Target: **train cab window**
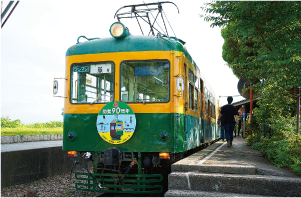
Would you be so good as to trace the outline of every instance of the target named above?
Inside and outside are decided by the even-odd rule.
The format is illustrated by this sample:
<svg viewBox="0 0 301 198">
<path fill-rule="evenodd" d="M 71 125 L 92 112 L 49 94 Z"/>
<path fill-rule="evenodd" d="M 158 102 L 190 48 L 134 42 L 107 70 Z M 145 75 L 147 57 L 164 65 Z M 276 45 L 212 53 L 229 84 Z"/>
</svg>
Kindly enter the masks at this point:
<svg viewBox="0 0 301 198">
<path fill-rule="evenodd" d="M 170 66 L 169 61 L 163 60 L 149 60 L 147 61 L 125 61 L 121 63 L 120 81 L 120 100 L 124 102 L 139 102 L 143 103 L 148 102 L 169 102 L 169 92 L 170 87 L 169 78 Z"/>
<path fill-rule="evenodd" d="M 78 103 L 82 104 L 87 103 L 106 103 L 114 101 L 114 86 L 115 82 L 114 77 L 114 62 L 104 62 L 102 63 L 76 64 L 72 65 L 71 70 L 71 89 L 70 93 L 71 103 Z"/>
</svg>

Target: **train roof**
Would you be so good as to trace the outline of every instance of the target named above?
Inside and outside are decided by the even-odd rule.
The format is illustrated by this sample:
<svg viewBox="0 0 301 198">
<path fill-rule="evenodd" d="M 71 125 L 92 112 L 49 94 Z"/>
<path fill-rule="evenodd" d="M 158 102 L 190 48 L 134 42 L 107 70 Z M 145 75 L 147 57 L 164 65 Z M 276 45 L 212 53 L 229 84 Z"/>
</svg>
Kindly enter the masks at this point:
<svg viewBox="0 0 301 198">
<path fill-rule="evenodd" d="M 119 40 L 112 37 L 96 39 L 81 43 L 76 44 L 72 46 L 67 50 L 66 55 L 67 56 L 103 53 L 125 52 L 146 51 L 171 51 L 171 50 L 183 52 L 185 55 L 195 68 L 198 68 L 196 64 L 186 49 L 183 41 L 179 39 L 174 37 L 148 36 L 136 36 L 130 35 L 125 38 L 120 40 Z"/>
</svg>

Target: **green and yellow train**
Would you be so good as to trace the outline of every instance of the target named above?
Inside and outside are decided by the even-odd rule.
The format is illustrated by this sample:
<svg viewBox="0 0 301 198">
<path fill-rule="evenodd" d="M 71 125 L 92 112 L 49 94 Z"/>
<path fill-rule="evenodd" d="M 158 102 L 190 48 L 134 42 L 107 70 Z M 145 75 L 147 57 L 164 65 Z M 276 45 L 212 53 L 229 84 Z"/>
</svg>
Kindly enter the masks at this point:
<svg viewBox="0 0 301 198">
<path fill-rule="evenodd" d="M 159 193 L 163 191 L 162 183 L 164 172 L 170 170 L 170 165 L 183 157 L 186 152 L 218 139 L 219 137 L 217 121 L 218 103 L 211 88 L 194 61 L 187 51 L 182 40 L 175 37 L 170 37 L 159 34 L 155 36 L 133 36 L 121 22 L 115 22 L 110 28 L 111 37 L 107 38 L 91 39 L 82 43 L 78 43 L 67 50 L 66 55 L 66 71 L 64 115 L 63 151 L 76 151 L 81 154 L 85 153 L 85 159 L 93 161 L 94 169 L 75 173 L 78 181 L 75 187 L 79 190 L 112 193 Z"/>
</svg>

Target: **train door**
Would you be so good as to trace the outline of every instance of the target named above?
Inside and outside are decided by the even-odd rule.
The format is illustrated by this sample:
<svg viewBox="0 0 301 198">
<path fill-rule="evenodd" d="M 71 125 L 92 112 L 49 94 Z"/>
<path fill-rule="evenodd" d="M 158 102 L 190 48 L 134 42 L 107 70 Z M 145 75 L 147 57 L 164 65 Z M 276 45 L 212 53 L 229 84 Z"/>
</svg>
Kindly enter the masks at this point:
<svg viewBox="0 0 301 198">
<path fill-rule="evenodd" d="M 200 143 L 204 143 L 204 130 L 205 132 L 204 125 L 205 127 L 204 122 L 204 106 L 203 102 L 204 100 L 203 96 L 204 98 L 204 92 L 203 81 L 200 77 L 200 117 L 199 121 L 200 129 Z"/>
</svg>

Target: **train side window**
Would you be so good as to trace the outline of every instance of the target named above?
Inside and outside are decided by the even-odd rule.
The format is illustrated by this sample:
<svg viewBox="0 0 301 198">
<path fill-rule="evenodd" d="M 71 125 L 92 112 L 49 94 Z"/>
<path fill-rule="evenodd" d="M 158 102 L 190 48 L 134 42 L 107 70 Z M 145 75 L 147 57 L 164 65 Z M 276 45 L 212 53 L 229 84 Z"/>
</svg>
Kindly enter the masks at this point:
<svg viewBox="0 0 301 198">
<path fill-rule="evenodd" d="M 105 103 L 112 102 L 114 98 L 114 86 L 115 82 L 114 69 L 114 62 L 102 62 L 100 63 L 78 64 L 73 64 L 71 67 L 71 78 L 70 97 L 71 103 L 82 103 L 80 104 L 89 103 Z"/>
<path fill-rule="evenodd" d="M 193 110 L 198 111 L 198 86 L 199 86 L 197 77 L 191 69 L 189 69 L 189 108 Z"/>
<path fill-rule="evenodd" d="M 206 111 L 206 115 L 210 116 L 209 115 L 209 101 L 210 100 L 206 99 L 205 104 Z"/>
<path fill-rule="evenodd" d="M 194 103 L 193 99 L 194 101 L 194 95 L 193 97 L 194 93 L 194 88 L 192 84 L 190 82 L 189 85 L 189 108 L 191 109 L 195 108 L 194 107 L 193 101 Z"/>
<path fill-rule="evenodd" d="M 212 117 L 211 112 L 212 112 L 211 109 L 211 103 L 209 99 L 208 101 L 208 105 L 209 103 L 208 108 L 208 113 L 209 117 Z"/>
<path fill-rule="evenodd" d="M 198 108 L 198 91 L 196 87 L 194 90 L 194 104 L 195 106 L 194 108 L 197 112 Z"/>
</svg>

